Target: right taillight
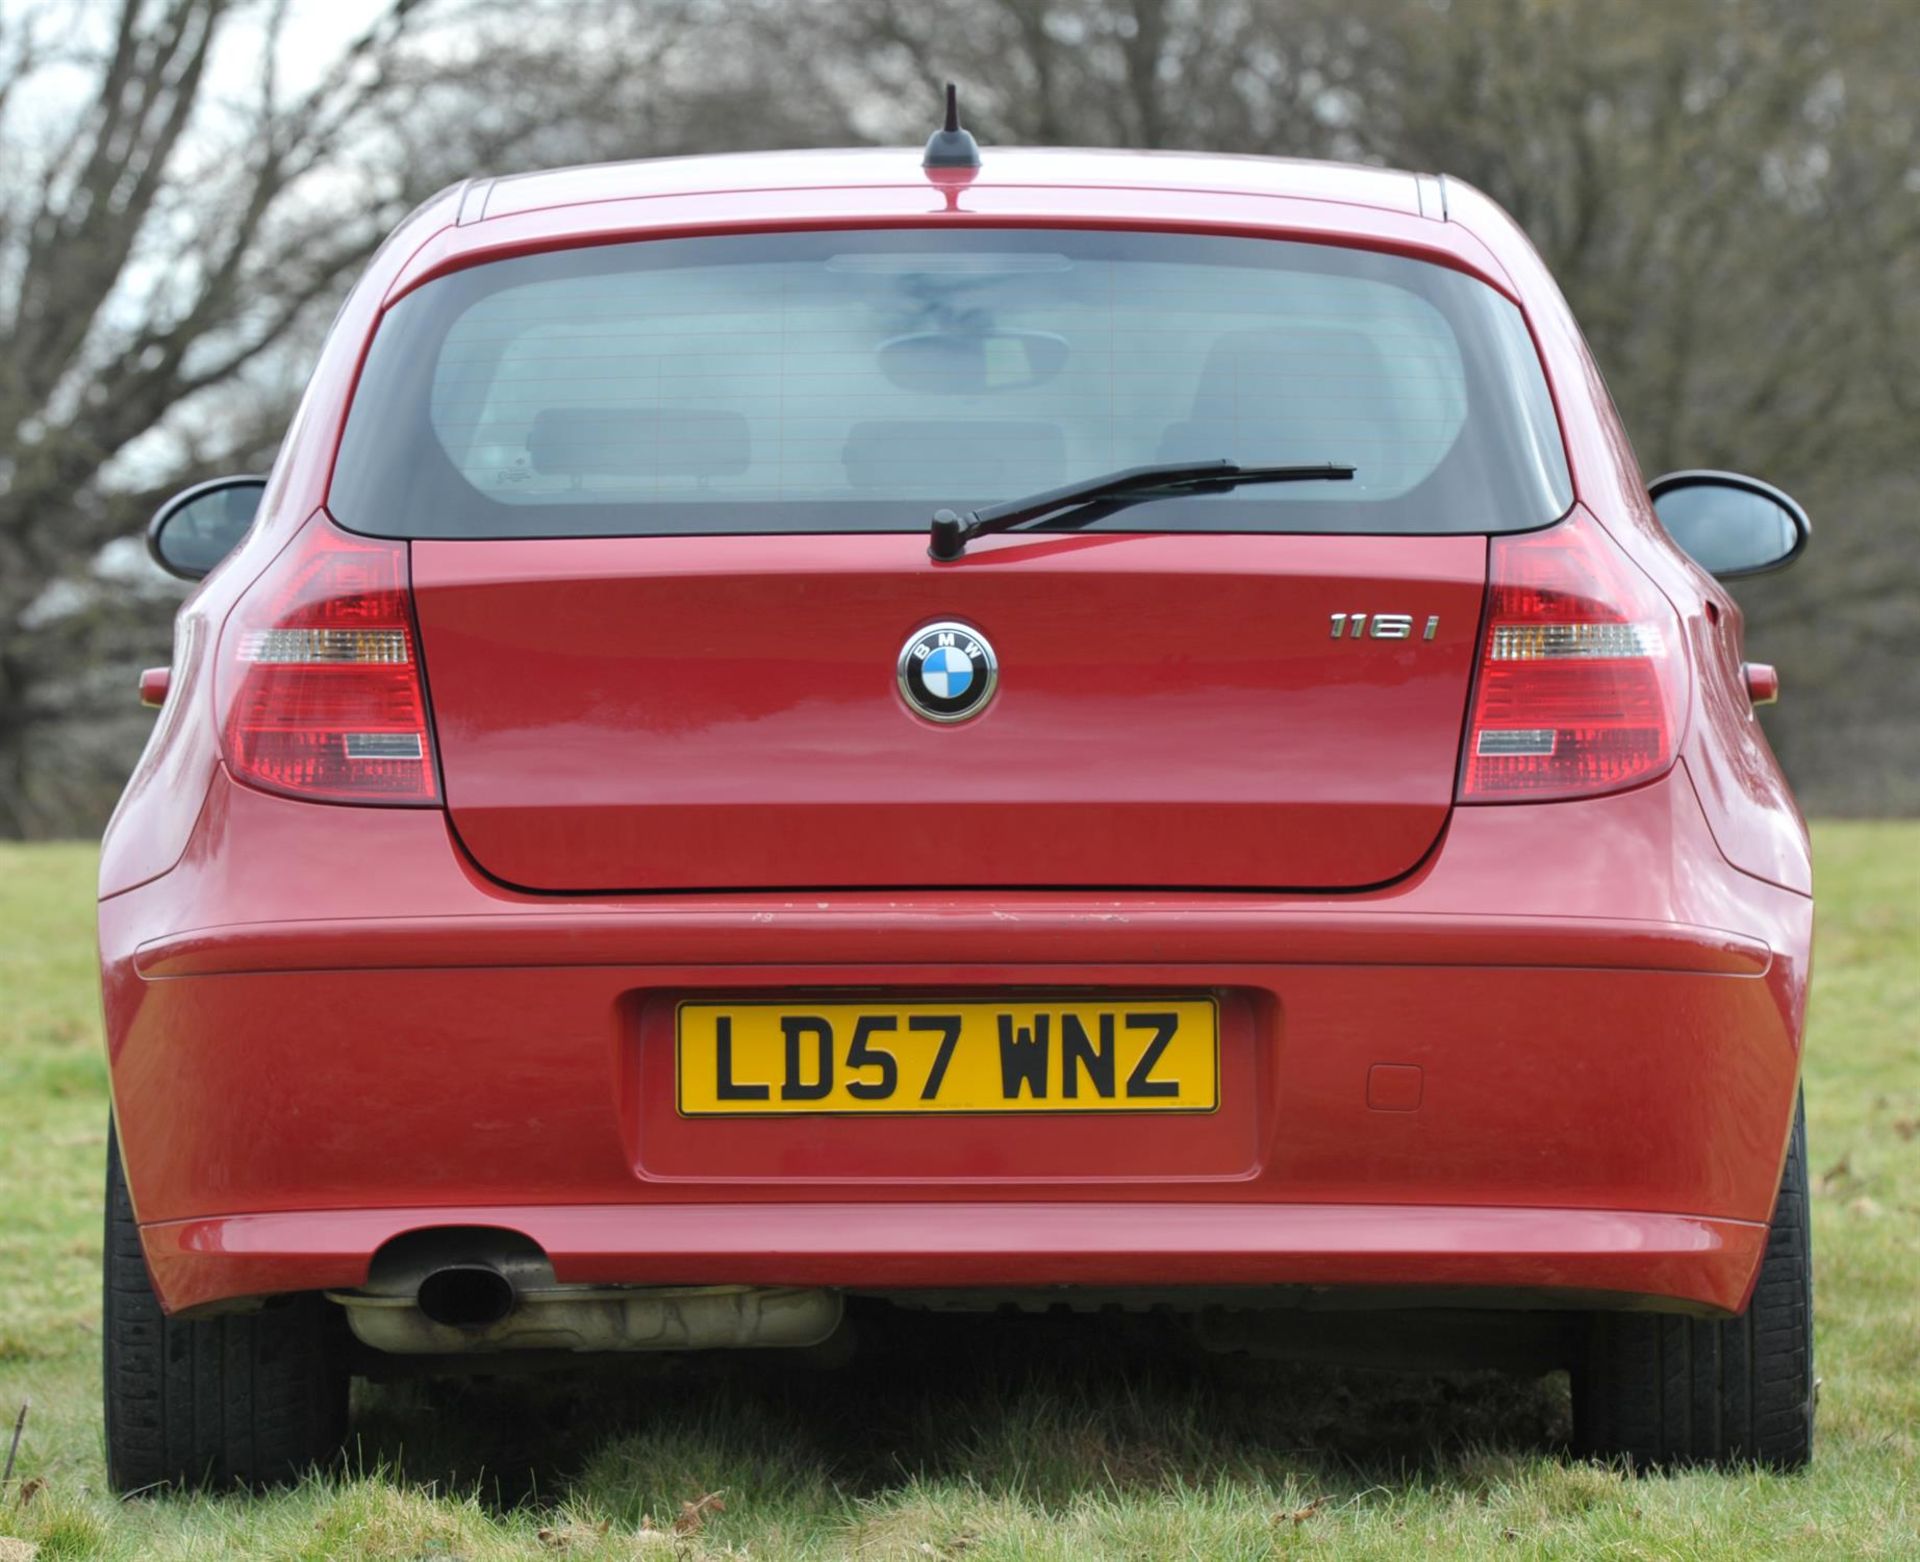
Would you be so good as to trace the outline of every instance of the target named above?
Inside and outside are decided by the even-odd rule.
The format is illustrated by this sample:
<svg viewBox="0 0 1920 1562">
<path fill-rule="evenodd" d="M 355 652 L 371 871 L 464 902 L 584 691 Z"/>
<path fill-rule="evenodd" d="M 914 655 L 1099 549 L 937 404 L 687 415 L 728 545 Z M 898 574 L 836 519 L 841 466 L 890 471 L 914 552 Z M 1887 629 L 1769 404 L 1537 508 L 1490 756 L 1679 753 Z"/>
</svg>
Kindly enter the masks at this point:
<svg viewBox="0 0 1920 1562">
<path fill-rule="evenodd" d="M 1678 620 L 1667 600 L 1594 521 L 1579 512 L 1548 531 L 1491 539 L 1488 606 L 1459 791 L 1461 802 L 1540 800 L 1588 795 L 1640 783 L 1663 772 L 1673 761 L 1685 679 Z"/>
<path fill-rule="evenodd" d="M 232 772 L 252 785 L 306 799 L 369 804 L 422 805 L 438 802 L 438 783 L 411 601 L 406 543 L 346 534 L 315 516 L 238 600 L 223 630 L 216 678 L 226 761 Z"/>
</svg>

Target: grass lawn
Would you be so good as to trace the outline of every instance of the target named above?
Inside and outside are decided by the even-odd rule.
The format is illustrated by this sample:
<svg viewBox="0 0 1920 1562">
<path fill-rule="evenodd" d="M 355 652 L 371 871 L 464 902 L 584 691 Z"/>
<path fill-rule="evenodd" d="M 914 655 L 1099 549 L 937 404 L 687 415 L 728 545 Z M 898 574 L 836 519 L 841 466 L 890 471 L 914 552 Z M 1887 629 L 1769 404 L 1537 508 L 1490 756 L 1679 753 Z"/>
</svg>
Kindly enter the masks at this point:
<svg viewBox="0 0 1920 1562">
<path fill-rule="evenodd" d="M 117 1501 L 105 1494 L 98 1412 L 100 1193 L 107 1107 L 92 949 L 93 850 L 81 845 L 0 849 L 0 1456 L 17 1407 L 32 1401 L 13 1485 L 0 1491 L 0 1560 L 89 1556 L 179 1558 L 803 1557 L 1002 1558 L 1370 1556 L 1920 1557 L 1920 824 L 1830 824 L 1817 830 L 1822 906 L 1807 1087 L 1815 1203 L 1822 1434 L 1813 1471 L 1790 1479 L 1748 1473 L 1636 1479 L 1558 1456 L 1567 1418 L 1564 1386 L 1479 1378 L 1397 1378 L 1190 1358 L 1141 1340 L 1142 1325 L 941 1319 L 890 1327 L 855 1366 L 827 1375 L 769 1356 L 745 1368 L 667 1361 L 541 1382 L 488 1381 L 360 1390 L 356 1471 L 259 1499 Z M 683 1505 L 719 1493 L 680 1535 L 670 1534 Z"/>
</svg>

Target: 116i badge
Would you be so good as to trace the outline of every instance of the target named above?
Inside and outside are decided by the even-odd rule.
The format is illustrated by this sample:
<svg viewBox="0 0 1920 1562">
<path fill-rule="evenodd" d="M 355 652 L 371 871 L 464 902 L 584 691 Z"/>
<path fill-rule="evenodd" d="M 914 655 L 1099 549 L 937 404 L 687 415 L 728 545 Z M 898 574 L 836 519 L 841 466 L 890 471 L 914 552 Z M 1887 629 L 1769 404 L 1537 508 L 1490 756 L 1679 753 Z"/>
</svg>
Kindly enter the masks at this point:
<svg viewBox="0 0 1920 1562">
<path fill-rule="evenodd" d="M 935 722 L 957 722 L 978 715 L 989 702 L 997 685 L 998 663 L 989 642 L 968 624 L 945 620 L 923 628 L 908 640 L 898 658 L 897 675 L 902 696 L 916 713 Z"/>
</svg>

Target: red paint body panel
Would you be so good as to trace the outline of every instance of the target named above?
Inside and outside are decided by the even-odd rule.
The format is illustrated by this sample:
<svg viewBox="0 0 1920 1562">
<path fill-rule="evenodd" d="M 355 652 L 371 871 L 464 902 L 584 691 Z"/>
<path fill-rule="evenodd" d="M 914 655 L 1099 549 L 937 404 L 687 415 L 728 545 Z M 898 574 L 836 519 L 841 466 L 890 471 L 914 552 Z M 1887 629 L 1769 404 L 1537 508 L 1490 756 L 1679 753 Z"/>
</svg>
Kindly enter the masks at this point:
<svg viewBox="0 0 1920 1562">
<path fill-rule="evenodd" d="M 1009 541 L 936 566 L 918 534 L 415 543 L 414 590 L 453 826 L 477 863 L 504 882 L 545 890 L 1056 884 L 1356 887 L 1411 870 L 1436 840 L 1449 809 L 1486 569 L 1483 537 L 1114 536 Z M 988 636 L 1005 667 L 996 699 L 979 720 L 949 730 L 915 717 L 894 690 L 894 658 L 914 631 L 956 617 Z M 1381 601 L 1439 629 L 1432 641 L 1362 642 L 1329 638 L 1327 601 Z"/>
<path fill-rule="evenodd" d="M 1521 296 L 1558 405 L 1563 437 L 1580 500 L 1656 582 L 1681 613 L 1694 669 L 1693 702 L 1681 748 L 1715 838 L 1726 859 L 1744 871 L 1803 894 L 1812 894 L 1811 850 L 1804 819 L 1750 706 L 1740 671 L 1743 648 L 1743 617 L 1731 596 L 1674 543 L 1657 519 L 1628 437 L 1560 291 L 1540 258 L 1508 215 L 1473 187 L 1447 180 L 1449 218 L 1472 227 L 1499 258 Z"/>
<path fill-rule="evenodd" d="M 390 277 L 387 304 L 432 277 L 486 261 L 560 247 L 644 238 L 764 230 L 946 225 L 1088 227 L 1241 233 L 1352 245 L 1408 255 L 1469 272 L 1511 295 L 1514 289 L 1499 255 L 1466 226 L 1433 222 L 1402 205 L 1376 204 L 1377 185 L 1364 180 L 1350 187 L 1235 189 L 1192 188 L 1177 178 L 1126 185 L 1061 183 L 1042 177 L 1048 156 L 1008 150 L 997 156 L 994 170 L 970 181 L 929 181 L 914 154 L 822 158 L 816 185 L 757 182 L 754 188 L 663 189 L 643 194 L 632 180 L 611 179 L 595 199 L 510 211 L 466 226 L 440 228 Z M 1182 171 L 1218 160 L 1168 158 L 1165 166 Z M 1412 176 L 1387 176 L 1411 193 Z"/>
<path fill-rule="evenodd" d="M 698 160 L 554 174 L 449 192 L 417 212 L 374 261 L 328 340 L 251 536 L 182 610 L 168 700 L 102 849 L 100 932 L 109 1055 L 123 1156 L 159 1290 L 169 1308 L 356 1283 L 383 1240 L 432 1223 L 499 1225 L 540 1241 L 563 1280 L 818 1283 L 854 1286 L 1312 1284 L 1612 1293 L 1622 1305 L 1738 1309 L 1757 1270 L 1797 1086 L 1813 914 L 1805 832 L 1746 700 L 1737 611 L 1660 531 L 1618 420 L 1561 296 L 1516 228 L 1476 191 L 1402 174 L 1240 160 L 995 152 L 975 180 L 928 182 L 911 152 Z M 748 227 L 1063 223 L 1258 233 L 1374 247 L 1471 271 L 1520 302 L 1555 396 L 1577 498 L 1676 607 L 1691 677 L 1674 767 L 1637 789 L 1578 801 L 1448 807 L 1453 769 L 1429 750 L 1457 751 L 1471 633 L 1485 571 L 1482 539 L 1394 540 L 1393 574 L 1445 599 L 1432 662 L 1367 664 L 1364 711 L 1325 698 L 1332 646 L 1275 638 L 1270 664 L 1238 654 L 1202 620 L 1211 592 L 1242 592 L 1304 614 L 1310 581 L 1384 573 L 1359 538 L 995 538 L 927 595 L 914 538 L 765 538 L 721 591 L 708 541 L 416 545 L 417 611 L 439 726 L 450 811 L 299 803 L 238 785 L 221 766 L 210 659 L 229 609 L 323 501 L 355 375 L 385 303 L 438 272 L 536 248 Z M 1222 1000 L 1222 1111 L 1182 1119 L 684 1120 L 673 1113 L 666 1016 L 676 995 L 886 989 L 984 993 L 1060 987 L 1210 991 Z M 925 753 L 906 713 L 852 700 L 860 676 L 889 677 L 898 646 L 835 641 L 833 612 L 864 591 L 915 617 L 991 611 L 1038 581 L 1148 616 L 1242 746 L 1203 743 L 1169 702 L 1147 731 L 1156 777 L 1023 769 L 1009 739 L 1074 717 L 1067 631 L 1036 630 L 1007 666 L 1047 700 L 1025 711 L 1010 697 L 979 724 L 978 860 L 938 872 L 885 794 L 917 777 Z M 804 618 L 820 656 L 821 710 L 777 686 L 749 710 L 698 620 L 736 623 L 777 606 Z M 572 790 L 534 818 L 514 742 L 578 744 Z M 1294 769 L 1262 795 L 1252 779 L 1301 740 L 1357 753 L 1344 788 Z M 1157 840 L 1126 831 L 1132 787 L 1187 811 Z M 798 793 L 770 812 L 771 776 L 744 775 L 769 752 L 800 758 Z M 1418 1101 L 1368 1104 L 1375 1066 L 1421 1071 Z M 686 685 L 625 694 L 631 671 L 662 671 L 672 649 Z M 607 812 L 640 796 L 661 806 L 623 839 Z M 995 786 L 1024 805 L 1017 829 L 994 839 Z M 835 769 L 834 735 L 864 746 L 872 773 Z M 624 639 L 619 620 L 641 605 L 671 632 Z M 675 746 L 675 766 L 646 768 L 633 730 Z M 1089 812 L 1059 806 L 1070 778 L 1094 790 Z M 1372 885 L 1333 893 L 1266 889 L 1282 883 Z M 1286 719 L 1246 730 L 1264 700 Z M 493 610 L 506 581 L 521 619 Z"/>
<path fill-rule="evenodd" d="M 936 176 L 933 187 L 1000 188 L 1023 185 L 1043 192 L 1105 189 L 1149 195 L 1171 190 L 1212 195 L 1257 195 L 1375 207 L 1411 215 L 1422 212 L 1414 176 L 1401 171 L 1310 160 L 1072 149 L 995 147 L 992 168 L 966 177 Z M 577 221 L 580 207 L 609 201 L 724 192 L 736 196 L 795 190 L 851 191 L 889 184 L 928 194 L 929 182 L 918 150 L 866 148 L 841 150 L 795 150 L 734 158 L 688 157 L 534 172 L 484 182 L 477 204 L 480 217 L 490 220 L 540 211 L 565 210 Z"/>
</svg>

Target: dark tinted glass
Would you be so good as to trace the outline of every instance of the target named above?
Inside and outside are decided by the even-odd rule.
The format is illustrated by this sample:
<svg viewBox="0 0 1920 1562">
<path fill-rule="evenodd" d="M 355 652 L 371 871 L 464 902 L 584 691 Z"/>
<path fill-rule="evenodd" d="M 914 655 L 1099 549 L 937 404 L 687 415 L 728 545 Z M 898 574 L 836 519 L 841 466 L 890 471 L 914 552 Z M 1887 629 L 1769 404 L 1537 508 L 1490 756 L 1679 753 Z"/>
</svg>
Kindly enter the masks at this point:
<svg viewBox="0 0 1920 1562">
<path fill-rule="evenodd" d="M 1449 269 L 1343 247 L 1189 235 L 1018 230 L 962 233 L 910 230 L 765 235 L 621 244 L 506 260 L 438 279 L 400 301 L 382 323 L 355 399 L 332 486 L 331 509 L 345 526 L 389 536 L 487 537 L 921 529 L 937 506 L 966 509 L 1131 465 L 1171 460 L 1352 464 L 1358 478 L 1152 503 L 1098 522 L 1106 530 L 1437 532 L 1523 530 L 1554 520 L 1571 502 L 1566 464 L 1543 375 L 1519 310 L 1489 287 Z"/>
</svg>

